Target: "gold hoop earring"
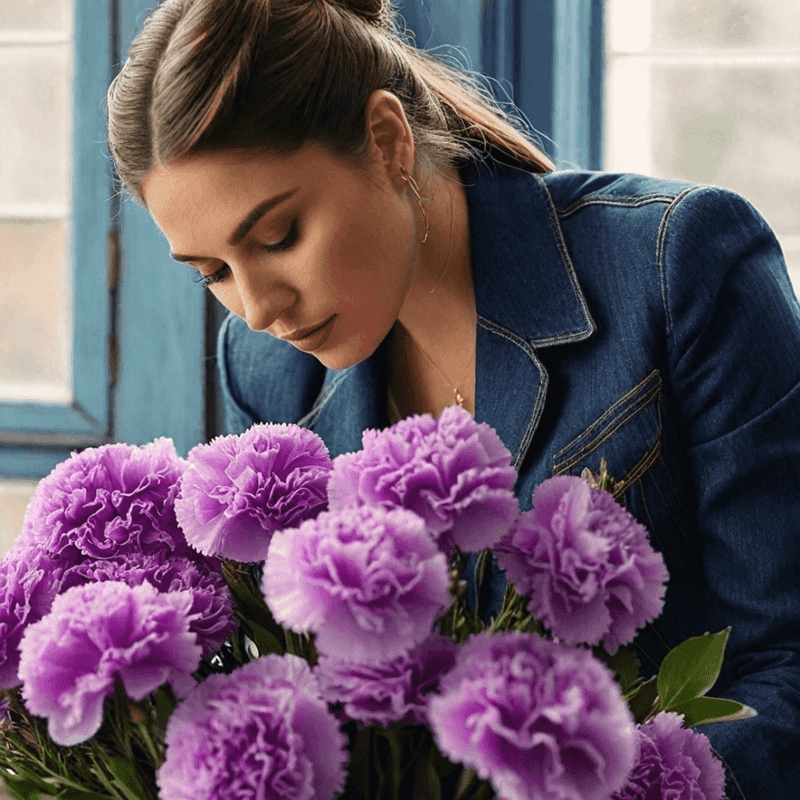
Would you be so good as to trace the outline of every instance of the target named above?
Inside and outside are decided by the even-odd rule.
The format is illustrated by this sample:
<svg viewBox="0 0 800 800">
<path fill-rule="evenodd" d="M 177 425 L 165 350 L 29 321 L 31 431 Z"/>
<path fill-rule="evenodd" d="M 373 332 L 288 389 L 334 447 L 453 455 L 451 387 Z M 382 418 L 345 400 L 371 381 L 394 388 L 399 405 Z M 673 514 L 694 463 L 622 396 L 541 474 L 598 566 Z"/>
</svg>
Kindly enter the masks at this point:
<svg viewBox="0 0 800 800">
<path fill-rule="evenodd" d="M 401 175 L 403 179 L 409 186 L 416 197 L 419 206 L 425 219 L 425 235 L 420 243 L 424 243 L 427 241 L 429 229 L 429 222 L 427 213 L 425 210 L 417 184 L 413 177 L 407 171 L 405 167 L 401 164 L 400 169 Z"/>
</svg>

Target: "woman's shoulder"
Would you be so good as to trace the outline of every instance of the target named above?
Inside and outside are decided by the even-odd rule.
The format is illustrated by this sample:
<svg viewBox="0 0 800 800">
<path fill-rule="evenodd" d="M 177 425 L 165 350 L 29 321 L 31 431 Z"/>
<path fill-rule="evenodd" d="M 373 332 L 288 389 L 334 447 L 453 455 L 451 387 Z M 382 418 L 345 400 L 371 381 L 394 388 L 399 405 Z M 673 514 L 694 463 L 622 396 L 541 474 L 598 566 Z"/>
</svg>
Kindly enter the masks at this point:
<svg viewBox="0 0 800 800">
<path fill-rule="evenodd" d="M 681 179 L 668 179 L 629 172 L 613 172 L 582 170 L 557 170 L 552 172 L 540 174 L 541 178 L 559 208 L 566 209 L 578 202 L 606 202 L 613 203 L 640 202 L 644 200 L 673 199 L 692 189 L 699 188 L 701 184 Z"/>
<path fill-rule="evenodd" d="M 682 210 L 689 207 L 703 209 L 708 208 L 733 207 L 746 216 L 762 218 L 753 204 L 737 191 L 723 186 L 700 183 L 682 179 L 670 179 L 635 173 L 621 173 L 581 170 L 560 170 L 538 176 L 547 190 L 560 216 L 565 217 L 589 206 L 639 207 L 650 204 L 661 204 Z"/>
<path fill-rule="evenodd" d="M 713 207 L 720 204 L 737 207 L 749 216 L 761 216 L 753 204 L 735 190 L 721 186 L 701 183 L 681 178 L 665 178 L 633 172 L 616 172 L 580 169 L 559 169 L 544 173 L 534 172 L 529 166 L 493 149 L 491 156 L 479 163 L 472 164 L 468 172 L 462 173 L 470 182 L 482 177 L 490 182 L 525 184 L 538 183 L 540 188 L 544 189 L 555 212 L 563 219 L 589 207 L 602 211 L 603 207 L 640 208 L 651 204 L 662 205 Z"/>
<path fill-rule="evenodd" d="M 761 233 L 770 228 L 756 205 L 732 188 L 680 179 L 670 179 L 629 172 L 611 172 L 580 170 L 560 170 L 535 176 L 546 190 L 555 212 L 560 220 L 564 221 L 586 209 L 615 220 L 649 217 L 657 221 L 661 236 L 676 233 L 684 225 L 710 233 L 721 224 L 739 223 L 741 233 L 750 234 L 755 230 Z M 624 213 L 639 209 L 641 214 Z"/>
<path fill-rule="evenodd" d="M 694 273 L 701 253 L 708 271 L 717 263 L 722 275 L 736 258 L 759 242 L 767 244 L 773 256 L 771 262 L 780 267 L 781 252 L 771 228 L 757 207 L 737 191 L 725 187 L 682 180 L 665 179 L 634 173 L 612 173 L 574 170 L 554 172 L 538 176 L 552 204 L 552 209 L 563 230 L 574 239 L 602 237 L 616 249 L 650 249 L 661 269 L 686 267 Z"/>
</svg>

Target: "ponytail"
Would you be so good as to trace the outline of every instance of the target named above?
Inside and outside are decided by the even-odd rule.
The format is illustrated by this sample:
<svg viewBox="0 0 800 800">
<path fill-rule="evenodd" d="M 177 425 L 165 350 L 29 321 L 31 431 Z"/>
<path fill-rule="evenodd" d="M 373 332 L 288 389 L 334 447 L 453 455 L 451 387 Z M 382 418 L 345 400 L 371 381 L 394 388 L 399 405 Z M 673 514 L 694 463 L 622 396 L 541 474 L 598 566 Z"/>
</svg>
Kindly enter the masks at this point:
<svg viewBox="0 0 800 800">
<path fill-rule="evenodd" d="M 404 107 L 423 173 L 455 167 L 460 161 L 479 159 L 494 149 L 534 172 L 547 172 L 555 168 L 523 123 L 505 112 L 478 80 L 410 44 L 398 29 L 397 14 L 388 0 L 166 0 L 150 15 L 131 46 L 127 60 L 108 90 L 108 143 L 124 186 L 142 206 L 141 183 L 156 166 L 193 153 L 220 151 L 274 151 L 291 153 L 310 140 L 327 146 L 334 154 L 359 164 L 366 147 L 366 108 L 369 97 L 377 88 L 394 92 Z"/>
</svg>

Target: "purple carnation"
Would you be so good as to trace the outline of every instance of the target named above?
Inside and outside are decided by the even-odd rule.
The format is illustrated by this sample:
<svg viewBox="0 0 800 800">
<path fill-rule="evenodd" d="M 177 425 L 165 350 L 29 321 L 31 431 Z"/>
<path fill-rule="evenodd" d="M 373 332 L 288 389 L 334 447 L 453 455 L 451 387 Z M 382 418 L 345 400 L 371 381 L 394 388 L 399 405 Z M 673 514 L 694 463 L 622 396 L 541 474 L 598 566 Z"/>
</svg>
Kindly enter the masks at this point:
<svg viewBox="0 0 800 800">
<path fill-rule="evenodd" d="M 625 787 L 612 797 L 617 800 L 723 800 L 725 777 L 723 764 L 713 753 L 709 740 L 704 734 L 682 727 L 682 716 L 667 711 L 657 715 L 650 721 L 638 727 L 640 743 L 640 755 Z"/>
<path fill-rule="evenodd" d="M 106 582 L 74 587 L 55 597 L 50 614 L 26 629 L 20 647 L 19 675 L 23 683 L 22 694 L 31 713 L 47 718 L 50 737 L 61 745 L 73 745 L 89 739 L 101 726 L 104 699 L 112 694 L 119 678 L 129 698 L 140 700 L 168 681 L 178 695 L 185 694 L 195 683 L 191 674 L 200 665 L 201 649 L 189 627 L 189 612 L 193 599 L 189 592 L 161 594 L 147 582 L 133 588 L 120 582 Z"/>
<path fill-rule="evenodd" d="M 421 516 L 445 553 L 449 555 L 454 545 L 464 552 L 478 552 L 491 547 L 519 515 L 519 506 L 513 491 L 516 477 L 510 454 L 490 425 L 478 422 L 464 409 L 454 406 L 445 409 L 436 421 L 429 415 L 416 415 L 402 420 L 385 430 L 366 430 L 362 436 L 362 451 L 338 456 L 335 460 L 328 489 L 331 509 L 377 504 L 385 508 L 405 508 Z"/>
<path fill-rule="evenodd" d="M 191 559 L 180 556 L 166 558 L 149 555 L 135 554 L 124 558 L 96 561 L 87 561 L 69 569 L 63 579 L 62 590 L 92 582 L 120 581 L 130 586 L 137 586 L 146 581 L 162 593 L 189 591 L 192 597 L 192 604 L 189 613 L 190 621 L 189 630 L 197 635 L 197 640 L 203 650 L 203 657 L 208 658 L 218 650 L 228 635 L 236 626 L 230 589 L 221 575 L 219 563 L 198 555 Z"/>
<path fill-rule="evenodd" d="M 396 721 L 412 724 L 427 725 L 427 708 L 430 697 L 437 691 L 441 677 L 454 666 L 458 647 L 452 640 L 437 634 L 433 634 L 417 648 L 392 660 L 370 664 L 360 664 L 322 656 L 316 669 L 324 697 L 330 703 L 342 703 L 344 714 L 350 719 L 366 724 L 373 723 L 384 727 Z"/>
<path fill-rule="evenodd" d="M 19 645 L 26 628 L 48 614 L 60 586 L 61 572 L 57 565 L 43 554 L 32 550 L 23 558 L 18 558 L 15 550 L 8 554 L 0 561 L 0 690 L 19 685 L 20 681 L 17 675 L 19 663 Z"/>
<path fill-rule="evenodd" d="M 314 631 L 319 653 L 356 662 L 391 659 L 411 649 L 426 639 L 437 616 L 449 603 L 447 560 L 425 528 L 424 521 L 411 512 L 400 509 L 390 510 L 370 506 L 324 513 L 297 528 L 275 533 L 264 567 L 263 589 L 266 600 L 277 621 L 301 632 Z"/>
<path fill-rule="evenodd" d="M 202 553 L 219 555 L 241 562 L 264 561 L 273 532 L 314 517 L 327 508 L 327 484 L 331 468 L 331 459 L 320 436 L 295 424 L 256 424 L 239 436 L 219 437 L 210 443 L 197 446 L 187 455 L 188 467 L 181 481 L 180 495 L 176 503 L 178 519 L 191 546 Z"/>
<path fill-rule="evenodd" d="M 320 695 L 316 680 L 307 663 L 296 656 L 268 655 L 242 666 L 228 675 L 214 674 L 201 683 L 178 706 L 169 719 L 166 732 L 167 755 L 158 773 L 159 796 L 165 800 L 239 800 L 243 798 L 273 798 L 279 800 L 329 800 L 343 788 L 346 739 Z"/>
<path fill-rule="evenodd" d="M 638 740 L 634 721 L 609 670 L 588 651 L 545 640 L 531 634 L 507 633 L 473 635 L 459 650 L 456 666 L 442 678 L 440 694 L 430 699 L 429 722 L 441 751 L 452 759 L 473 767 L 481 778 L 489 779 L 502 800 L 526 800 L 530 798 L 556 798 L 588 800 L 607 800 L 612 793 L 622 787 L 637 757 Z"/>
<path fill-rule="evenodd" d="M 76 453 L 56 466 L 52 473 L 40 482 L 28 506 L 19 546 L 40 548 L 53 558 L 66 565 L 79 563 L 86 558 L 111 558 L 133 552 L 160 553 L 186 553 L 187 547 L 175 516 L 174 501 L 184 463 L 176 454 L 171 440 L 162 438 L 142 447 L 119 444 L 110 444 Z"/>
<path fill-rule="evenodd" d="M 668 574 L 661 554 L 652 549 L 645 528 L 607 492 L 590 486 L 585 480 L 574 476 L 557 476 L 544 481 L 534 492 L 533 509 L 521 515 L 517 523 L 497 546 L 499 564 L 520 593 L 530 597 L 529 610 L 559 638 L 569 642 L 594 644 L 602 640 L 606 650 L 612 654 L 622 645 L 632 641 L 638 629 L 661 613 Z"/>
</svg>

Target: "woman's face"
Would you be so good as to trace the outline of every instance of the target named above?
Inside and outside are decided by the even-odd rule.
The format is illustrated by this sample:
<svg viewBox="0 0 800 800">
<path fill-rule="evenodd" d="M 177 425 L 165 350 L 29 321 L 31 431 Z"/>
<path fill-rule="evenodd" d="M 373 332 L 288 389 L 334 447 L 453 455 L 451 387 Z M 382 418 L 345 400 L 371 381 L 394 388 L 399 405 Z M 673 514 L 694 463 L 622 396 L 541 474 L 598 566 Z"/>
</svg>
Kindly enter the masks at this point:
<svg viewBox="0 0 800 800">
<path fill-rule="evenodd" d="M 342 369 L 367 358 L 391 329 L 405 300 L 418 261 L 417 218 L 400 181 L 394 183 L 380 163 L 363 172 L 345 164 L 320 147 L 309 143 L 293 154 L 241 155 L 218 153 L 193 155 L 153 170 L 143 183 L 142 192 L 152 216 L 168 240 L 173 258 L 189 263 L 223 305 L 244 319 L 251 329 L 292 341 L 293 346 L 312 354 L 329 368 Z"/>
</svg>

